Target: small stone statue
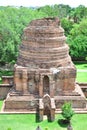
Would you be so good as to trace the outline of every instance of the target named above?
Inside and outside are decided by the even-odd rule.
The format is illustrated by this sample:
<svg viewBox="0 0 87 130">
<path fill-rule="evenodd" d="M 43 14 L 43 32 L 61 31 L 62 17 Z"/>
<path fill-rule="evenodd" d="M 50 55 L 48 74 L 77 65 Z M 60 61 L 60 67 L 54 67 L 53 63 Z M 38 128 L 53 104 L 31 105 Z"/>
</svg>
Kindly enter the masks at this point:
<svg viewBox="0 0 87 130">
<path fill-rule="evenodd" d="M 39 126 L 35 129 L 37 130 L 41 130 L 40 126 Z"/>
<path fill-rule="evenodd" d="M 70 123 L 67 128 L 67 130 L 73 130 L 72 126 L 71 125 Z"/>
</svg>

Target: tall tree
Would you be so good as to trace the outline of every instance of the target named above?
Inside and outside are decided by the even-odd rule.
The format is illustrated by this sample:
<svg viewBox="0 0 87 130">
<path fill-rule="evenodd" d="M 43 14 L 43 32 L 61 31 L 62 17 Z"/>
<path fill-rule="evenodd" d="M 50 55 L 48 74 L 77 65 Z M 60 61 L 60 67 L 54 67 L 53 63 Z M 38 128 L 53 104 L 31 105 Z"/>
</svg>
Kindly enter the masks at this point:
<svg viewBox="0 0 87 130">
<path fill-rule="evenodd" d="M 79 23 L 83 18 L 87 18 L 87 7 L 86 7 L 82 5 L 79 6 L 75 8 L 71 11 L 70 15 L 74 22 L 75 23 Z"/>
<path fill-rule="evenodd" d="M 73 28 L 70 33 L 70 34 L 67 39 L 68 44 L 69 43 L 71 50 L 70 48 L 70 53 L 73 59 L 84 60 L 86 59 L 87 55 L 87 19 L 85 19 L 81 21 L 80 24 L 75 24 Z"/>
</svg>

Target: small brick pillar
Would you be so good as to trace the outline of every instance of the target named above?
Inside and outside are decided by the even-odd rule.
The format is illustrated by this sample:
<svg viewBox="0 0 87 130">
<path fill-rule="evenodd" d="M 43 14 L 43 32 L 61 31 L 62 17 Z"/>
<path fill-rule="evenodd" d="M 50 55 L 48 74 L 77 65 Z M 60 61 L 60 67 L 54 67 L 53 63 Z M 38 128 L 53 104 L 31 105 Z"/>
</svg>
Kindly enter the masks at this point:
<svg viewBox="0 0 87 130">
<path fill-rule="evenodd" d="M 54 121 L 55 119 L 55 108 L 56 110 L 54 98 L 51 98 L 51 121 Z"/>
<path fill-rule="evenodd" d="M 27 69 L 25 67 L 22 71 L 22 87 L 23 93 L 28 93 L 28 78 Z"/>
<path fill-rule="evenodd" d="M 54 97 L 54 88 L 55 82 L 54 81 L 50 81 L 50 96 L 51 98 Z"/>
<path fill-rule="evenodd" d="M 22 84 L 22 71 L 20 69 L 20 72 L 18 68 L 15 69 L 14 79 L 15 89 L 20 92 L 21 90 L 22 92 L 22 86 L 21 88 Z"/>
<path fill-rule="evenodd" d="M 39 99 L 39 121 L 43 121 L 43 120 L 44 110 L 43 112 L 44 108 L 43 101 L 42 100 L 44 99 Z"/>
<path fill-rule="evenodd" d="M 42 97 L 43 97 L 43 79 L 41 78 L 39 85 L 39 96 Z"/>
</svg>

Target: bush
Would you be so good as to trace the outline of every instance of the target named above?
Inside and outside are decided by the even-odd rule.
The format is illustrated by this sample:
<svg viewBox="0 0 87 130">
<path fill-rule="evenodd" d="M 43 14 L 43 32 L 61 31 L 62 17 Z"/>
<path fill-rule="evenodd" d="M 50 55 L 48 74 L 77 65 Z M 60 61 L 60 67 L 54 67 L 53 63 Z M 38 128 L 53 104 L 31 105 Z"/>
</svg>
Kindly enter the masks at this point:
<svg viewBox="0 0 87 130">
<path fill-rule="evenodd" d="M 7 70 L 0 70 L 0 77 L 3 76 L 12 76 L 13 75 L 13 71 Z"/>
<path fill-rule="evenodd" d="M 72 106 L 70 102 L 66 102 L 68 103 L 64 103 L 64 104 L 61 109 L 62 109 L 62 116 L 67 120 L 70 122 L 71 119 L 74 114 L 74 111 L 72 110 Z"/>
</svg>

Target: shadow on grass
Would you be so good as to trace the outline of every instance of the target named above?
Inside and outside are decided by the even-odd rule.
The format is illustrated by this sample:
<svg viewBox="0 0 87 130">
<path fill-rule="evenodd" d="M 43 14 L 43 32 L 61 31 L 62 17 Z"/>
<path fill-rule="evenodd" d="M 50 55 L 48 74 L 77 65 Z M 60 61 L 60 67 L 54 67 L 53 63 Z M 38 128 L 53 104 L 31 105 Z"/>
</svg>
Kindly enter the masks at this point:
<svg viewBox="0 0 87 130">
<path fill-rule="evenodd" d="M 87 65 L 84 65 L 84 68 L 87 68 Z"/>
<path fill-rule="evenodd" d="M 37 110 L 36 115 L 36 120 L 35 118 L 36 123 L 42 122 L 42 119 L 40 122 L 39 112 Z M 49 124 L 50 123 L 53 122 L 49 116 L 47 116 L 47 120 Z"/>
<path fill-rule="evenodd" d="M 39 123 L 40 122 L 39 117 L 39 108 L 37 106 L 36 111 L 36 121 L 35 119 L 36 123 Z"/>
<path fill-rule="evenodd" d="M 68 121 L 64 119 L 60 119 L 59 118 L 58 123 L 60 126 L 60 127 L 67 128 L 68 124 L 69 126 L 69 121 Z"/>
<path fill-rule="evenodd" d="M 37 107 L 36 110 L 36 118 L 35 119 L 36 123 L 38 123 L 42 121 L 44 119 L 40 120 L 39 109 L 39 107 Z M 51 115 L 49 114 L 48 113 L 47 118 L 48 122 L 53 122 L 53 120 L 51 120 Z"/>
</svg>

